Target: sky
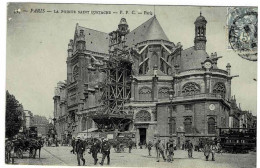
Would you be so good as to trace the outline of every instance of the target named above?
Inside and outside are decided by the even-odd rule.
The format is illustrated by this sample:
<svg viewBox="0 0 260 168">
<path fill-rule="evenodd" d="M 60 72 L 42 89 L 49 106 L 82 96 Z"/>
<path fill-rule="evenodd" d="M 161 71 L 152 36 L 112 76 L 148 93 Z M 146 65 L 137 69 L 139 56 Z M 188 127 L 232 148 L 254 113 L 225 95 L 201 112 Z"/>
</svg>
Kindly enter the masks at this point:
<svg viewBox="0 0 260 168">
<path fill-rule="evenodd" d="M 228 44 L 226 23 L 227 11 L 226 7 L 164 6 L 110 5 L 64 4 L 34 4 L 26 3 L 24 4 L 9 4 L 7 16 L 6 83 L 6 89 L 18 99 L 23 104 L 24 109 L 32 111 L 36 115 L 42 115 L 49 117 L 53 115 L 54 106 L 53 102 L 54 90 L 58 82 L 66 80 L 66 68 L 67 48 L 69 40 L 73 39 L 76 23 L 81 26 L 97 30 L 108 33 L 116 29 L 121 18 L 125 17 L 129 25 L 130 30 L 132 30 L 153 16 L 149 12 L 155 13 L 158 20 L 170 41 L 176 43 L 181 42 L 184 49 L 193 46 L 194 34 L 194 22 L 201 12 L 208 22 L 207 27 L 207 53 L 217 52 L 219 56 L 223 56 L 218 62 L 218 67 L 222 69 L 226 69 L 227 62 L 231 64 L 231 74 L 240 76 L 232 80 L 232 95 L 236 95 L 237 102 L 240 103 L 243 110 L 251 110 L 254 115 L 256 115 L 257 105 L 257 82 L 253 80 L 257 75 L 257 63 L 240 58 L 237 53 L 227 48 Z M 95 14 L 61 13 L 61 10 L 90 11 L 117 11 L 118 14 L 103 15 L 99 14 Z M 147 11 L 147 15 L 129 14 L 125 14 L 126 9 L 130 13 L 135 10 L 135 13 Z M 18 14 L 13 13 L 16 9 L 27 10 L 28 12 L 22 12 Z M 30 13 L 31 10 L 35 11 L 36 8 L 41 12 L 45 9 L 45 13 Z M 53 13 L 54 10 L 60 13 Z M 121 10 L 124 14 L 120 14 Z M 46 12 L 48 10 L 53 12 Z"/>
</svg>

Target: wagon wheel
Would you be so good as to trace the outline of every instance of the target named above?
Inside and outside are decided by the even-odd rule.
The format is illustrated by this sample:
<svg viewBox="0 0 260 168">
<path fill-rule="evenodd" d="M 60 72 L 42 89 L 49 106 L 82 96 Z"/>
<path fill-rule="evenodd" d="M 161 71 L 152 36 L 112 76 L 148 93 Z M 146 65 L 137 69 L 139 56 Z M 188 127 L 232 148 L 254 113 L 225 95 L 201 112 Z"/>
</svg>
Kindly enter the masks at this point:
<svg viewBox="0 0 260 168">
<path fill-rule="evenodd" d="M 16 152 L 17 158 L 22 159 L 23 157 L 23 153 L 22 149 L 18 148 Z"/>
</svg>

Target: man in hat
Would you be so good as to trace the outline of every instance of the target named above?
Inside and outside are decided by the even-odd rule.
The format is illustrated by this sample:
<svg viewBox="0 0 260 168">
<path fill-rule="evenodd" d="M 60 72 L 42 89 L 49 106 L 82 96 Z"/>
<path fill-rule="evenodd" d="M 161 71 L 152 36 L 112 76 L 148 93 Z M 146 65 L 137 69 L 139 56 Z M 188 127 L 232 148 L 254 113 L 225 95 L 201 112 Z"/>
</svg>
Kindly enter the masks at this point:
<svg viewBox="0 0 260 168">
<path fill-rule="evenodd" d="M 158 140 L 157 147 L 159 151 L 159 152 L 162 156 L 164 160 L 165 162 L 166 160 L 166 159 L 164 155 L 165 146 L 163 142 L 159 139 Z M 157 162 L 159 162 L 160 158 L 159 160 L 160 157 L 158 155 L 157 160 L 158 158 Z"/>
<path fill-rule="evenodd" d="M 100 149 L 101 148 L 100 143 L 98 139 L 92 139 L 92 142 L 91 147 L 89 153 L 90 155 L 92 152 L 92 156 L 94 160 L 94 165 L 96 165 L 98 160 L 97 157 L 97 155 Z"/>
<path fill-rule="evenodd" d="M 168 161 L 171 162 L 173 161 L 174 149 L 174 141 L 171 137 L 169 140 L 169 142 L 167 142 L 167 149 L 169 153 L 168 157 Z"/>
<path fill-rule="evenodd" d="M 134 143 L 130 137 L 128 141 L 129 152 L 130 154 Z"/>
<path fill-rule="evenodd" d="M 77 138 L 76 147 L 75 152 L 76 150 L 77 156 L 78 166 L 80 166 L 80 160 L 84 161 L 83 162 L 83 167 L 85 164 L 85 159 L 83 158 L 83 154 L 85 151 L 85 143 L 81 140 L 79 136 Z"/>
<path fill-rule="evenodd" d="M 192 158 L 193 150 L 193 145 L 191 141 L 189 139 L 187 143 L 188 157 L 191 158 Z"/>
<path fill-rule="evenodd" d="M 150 139 L 147 146 L 148 148 L 149 156 L 151 156 L 151 150 L 153 145 Z"/>
<path fill-rule="evenodd" d="M 75 149 L 76 141 L 74 136 L 72 139 L 71 147 L 72 145 L 72 150 L 70 152 L 74 154 L 75 154 Z"/>
<path fill-rule="evenodd" d="M 206 141 L 206 143 L 204 147 L 204 151 L 203 149 L 204 153 L 205 158 L 206 156 L 206 160 L 207 162 L 211 151 L 210 146 L 208 141 Z"/>
<path fill-rule="evenodd" d="M 105 159 L 107 156 L 107 163 L 109 166 L 110 162 L 110 148 L 111 148 L 110 144 L 107 139 L 104 139 L 102 145 L 101 146 L 102 160 L 100 164 L 101 165 L 103 165 Z"/>
<path fill-rule="evenodd" d="M 214 143 L 210 146 L 212 157 L 212 161 L 215 161 L 215 154 L 217 150 L 217 146 L 215 142 L 212 142 Z"/>
</svg>

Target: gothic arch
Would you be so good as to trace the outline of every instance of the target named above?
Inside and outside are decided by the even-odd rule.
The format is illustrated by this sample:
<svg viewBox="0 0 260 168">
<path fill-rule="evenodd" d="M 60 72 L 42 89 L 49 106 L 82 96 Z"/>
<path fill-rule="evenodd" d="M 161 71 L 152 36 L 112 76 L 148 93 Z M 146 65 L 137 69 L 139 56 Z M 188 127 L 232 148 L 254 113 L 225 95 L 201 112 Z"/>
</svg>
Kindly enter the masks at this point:
<svg viewBox="0 0 260 168">
<path fill-rule="evenodd" d="M 215 134 L 216 133 L 215 124 L 215 119 L 212 117 L 211 116 L 208 120 L 208 134 Z"/>
<path fill-rule="evenodd" d="M 221 95 L 222 98 L 225 98 L 226 90 L 225 84 L 221 82 L 219 82 L 215 84 L 213 88 L 213 93 L 216 94 Z"/>
<path fill-rule="evenodd" d="M 150 88 L 146 86 L 145 86 L 139 89 L 139 99 L 142 100 L 148 101 L 152 100 L 152 93 L 151 95 L 152 91 L 151 88 Z"/>
<path fill-rule="evenodd" d="M 171 90 L 167 87 L 161 87 L 158 92 L 158 98 L 160 99 L 165 98 L 169 98 L 169 90 Z"/>
<path fill-rule="evenodd" d="M 189 82 L 185 84 L 184 84 L 182 88 L 182 94 L 185 96 L 193 95 L 195 94 L 199 94 L 201 89 L 199 85 L 200 84 L 198 84 L 194 82 Z"/>
<path fill-rule="evenodd" d="M 135 117 L 135 121 L 142 121 L 140 122 L 147 121 L 151 121 L 151 115 L 148 111 L 144 110 L 140 110 L 142 111 L 137 112 Z"/>
</svg>

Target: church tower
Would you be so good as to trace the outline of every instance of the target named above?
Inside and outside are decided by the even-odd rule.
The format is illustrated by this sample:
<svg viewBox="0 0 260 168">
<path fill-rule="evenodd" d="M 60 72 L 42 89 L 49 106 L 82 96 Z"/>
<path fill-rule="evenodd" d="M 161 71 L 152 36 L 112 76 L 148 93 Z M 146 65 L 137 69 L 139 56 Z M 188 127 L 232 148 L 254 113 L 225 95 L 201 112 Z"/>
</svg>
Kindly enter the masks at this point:
<svg viewBox="0 0 260 168">
<path fill-rule="evenodd" d="M 201 11 L 199 16 L 194 23 L 195 25 L 195 34 L 194 45 L 196 50 L 205 50 L 206 48 L 206 41 L 207 43 L 206 36 L 206 26 L 207 22 L 205 18 L 201 15 Z"/>
</svg>

